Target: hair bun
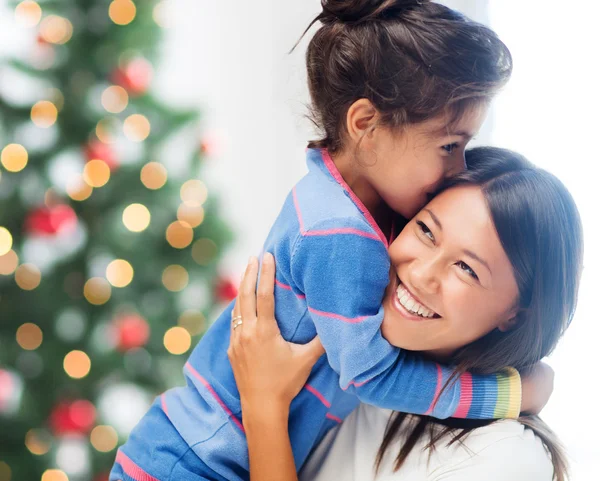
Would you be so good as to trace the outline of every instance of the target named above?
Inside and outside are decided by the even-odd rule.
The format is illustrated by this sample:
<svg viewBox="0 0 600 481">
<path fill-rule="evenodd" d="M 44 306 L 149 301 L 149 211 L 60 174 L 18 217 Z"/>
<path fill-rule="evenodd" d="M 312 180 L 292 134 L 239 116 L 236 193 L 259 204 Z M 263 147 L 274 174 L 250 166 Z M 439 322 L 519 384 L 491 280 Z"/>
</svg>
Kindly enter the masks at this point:
<svg viewBox="0 0 600 481">
<path fill-rule="evenodd" d="M 396 15 L 411 8 L 417 7 L 430 0 L 321 0 L 323 11 L 320 16 L 320 20 L 325 23 L 329 23 L 334 21 L 349 22 L 360 22 L 388 16 Z"/>
</svg>

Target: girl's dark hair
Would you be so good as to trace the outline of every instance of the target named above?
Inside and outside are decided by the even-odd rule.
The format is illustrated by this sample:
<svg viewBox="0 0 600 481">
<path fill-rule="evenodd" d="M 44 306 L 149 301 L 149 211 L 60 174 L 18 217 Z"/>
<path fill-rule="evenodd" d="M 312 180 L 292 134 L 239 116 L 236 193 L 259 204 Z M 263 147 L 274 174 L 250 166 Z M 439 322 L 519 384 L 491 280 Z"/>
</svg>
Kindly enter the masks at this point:
<svg viewBox="0 0 600 481">
<path fill-rule="evenodd" d="M 492 30 L 443 5 L 426 0 L 321 0 L 323 11 L 312 21 L 307 30 L 317 21 L 322 24 L 311 40 L 306 55 L 309 89 L 311 97 L 311 119 L 322 132 L 322 139 L 309 142 L 309 147 L 326 148 L 333 152 L 342 149 L 345 123 L 348 108 L 358 99 L 367 98 L 381 114 L 380 124 L 395 128 L 424 121 L 446 113 L 450 124 L 472 107 L 491 98 L 509 80 L 512 70 L 512 59 L 508 49 Z"/>
<path fill-rule="evenodd" d="M 534 364 L 551 352 L 570 323 L 575 311 L 582 265 L 583 249 L 582 229 L 577 208 L 567 189 L 555 176 L 531 164 L 522 156 L 505 149 L 482 147 L 466 151 L 467 170 L 448 180 L 441 189 L 472 185 L 480 187 L 486 201 L 500 241 L 512 265 L 519 292 L 517 322 L 515 328 L 507 332 L 495 330 L 455 352 L 449 362 L 456 367 L 452 379 L 467 371 L 482 374 L 492 374 L 509 365 L 524 373 Z M 396 470 L 400 467 L 421 436 L 428 432 L 430 436 L 429 449 L 446 434 L 453 434 L 449 444 L 459 441 L 473 429 L 489 424 L 494 421 L 457 419 L 437 420 L 428 416 L 420 416 L 396 460 Z M 565 480 L 567 469 L 566 457 L 551 430 L 538 417 L 532 416 L 519 419 L 539 436 L 551 454 L 556 480 Z M 378 469 L 385 452 L 408 419 L 406 414 L 397 413 L 390 420 L 376 463 Z M 439 425 L 443 425 L 444 429 L 435 429 Z"/>
</svg>

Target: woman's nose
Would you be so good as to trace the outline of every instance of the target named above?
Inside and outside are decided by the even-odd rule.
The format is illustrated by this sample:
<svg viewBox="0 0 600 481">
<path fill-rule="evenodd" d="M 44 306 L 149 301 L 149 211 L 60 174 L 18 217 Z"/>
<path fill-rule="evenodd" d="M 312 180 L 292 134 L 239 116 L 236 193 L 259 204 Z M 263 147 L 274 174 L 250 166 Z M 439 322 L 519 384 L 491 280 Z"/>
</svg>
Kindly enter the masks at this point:
<svg viewBox="0 0 600 481">
<path fill-rule="evenodd" d="M 420 260 L 413 265 L 411 280 L 414 288 L 423 292 L 431 294 L 437 292 L 440 285 L 438 267 L 435 259 L 428 259 L 426 260 Z"/>
</svg>

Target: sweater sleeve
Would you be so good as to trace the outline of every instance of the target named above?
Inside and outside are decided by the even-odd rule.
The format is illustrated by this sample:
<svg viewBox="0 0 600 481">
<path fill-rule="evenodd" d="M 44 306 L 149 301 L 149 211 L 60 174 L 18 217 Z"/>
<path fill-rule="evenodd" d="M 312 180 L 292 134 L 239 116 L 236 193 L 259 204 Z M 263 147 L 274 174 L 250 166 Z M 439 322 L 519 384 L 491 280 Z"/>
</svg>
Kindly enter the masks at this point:
<svg viewBox="0 0 600 481">
<path fill-rule="evenodd" d="M 326 351 L 330 365 L 340 375 L 340 388 L 358 396 L 361 401 L 380 407 L 416 414 L 428 414 L 438 418 L 454 417 L 487 419 L 492 418 L 516 418 L 520 412 L 521 386 L 519 374 L 514 369 L 488 376 L 479 376 L 466 373 L 441 391 L 452 370 L 414 354 L 392 346 L 382 336 L 380 329 L 384 313 L 382 302 L 385 290 L 389 282 L 390 264 L 386 246 L 354 219 L 331 219 L 300 233 L 292 252 L 291 271 L 294 284 L 306 296 L 307 308 Z"/>
</svg>

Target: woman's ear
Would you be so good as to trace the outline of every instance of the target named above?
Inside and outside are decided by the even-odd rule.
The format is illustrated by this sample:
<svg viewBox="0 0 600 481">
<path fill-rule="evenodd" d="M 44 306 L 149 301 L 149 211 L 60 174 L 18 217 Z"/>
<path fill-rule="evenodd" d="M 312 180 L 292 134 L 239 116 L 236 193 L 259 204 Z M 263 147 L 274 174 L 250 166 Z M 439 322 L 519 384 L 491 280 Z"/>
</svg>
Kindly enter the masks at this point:
<svg viewBox="0 0 600 481">
<path fill-rule="evenodd" d="M 367 138 L 367 134 L 373 131 L 379 119 L 379 114 L 377 110 L 368 99 L 362 98 L 353 103 L 348 110 L 346 117 L 346 126 L 349 137 L 352 142 L 358 143 Z"/>
<path fill-rule="evenodd" d="M 497 328 L 502 332 L 507 332 L 515 328 L 518 324 L 520 320 L 519 317 L 521 310 L 517 310 L 512 312 L 510 316 L 504 321 L 499 324 Z"/>
</svg>

